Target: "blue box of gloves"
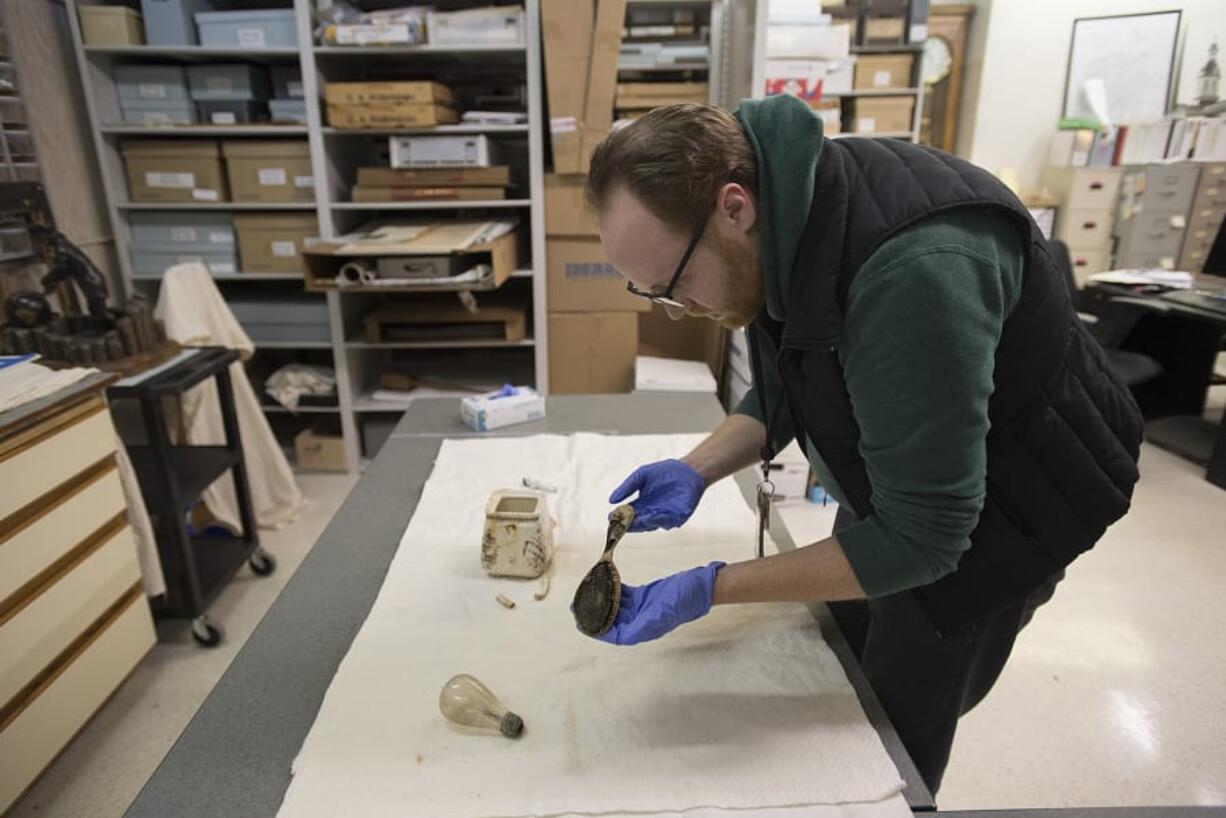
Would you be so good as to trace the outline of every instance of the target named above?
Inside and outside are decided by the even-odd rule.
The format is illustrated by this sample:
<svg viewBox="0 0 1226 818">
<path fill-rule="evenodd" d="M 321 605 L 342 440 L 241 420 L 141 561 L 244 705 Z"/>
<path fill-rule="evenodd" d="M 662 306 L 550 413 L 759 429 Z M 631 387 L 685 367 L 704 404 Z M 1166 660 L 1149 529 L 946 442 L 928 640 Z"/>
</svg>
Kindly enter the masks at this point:
<svg viewBox="0 0 1226 818">
<path fill-rule="evenodd" d="M 461 402 L 461 417 L 467 425 L 477 431 L 488 431 L 506 426 L 537 420 L 545 417 L 545 398 L 530 387 L 505 385 L 500 390 L 463 398 Z"/>
</svg>

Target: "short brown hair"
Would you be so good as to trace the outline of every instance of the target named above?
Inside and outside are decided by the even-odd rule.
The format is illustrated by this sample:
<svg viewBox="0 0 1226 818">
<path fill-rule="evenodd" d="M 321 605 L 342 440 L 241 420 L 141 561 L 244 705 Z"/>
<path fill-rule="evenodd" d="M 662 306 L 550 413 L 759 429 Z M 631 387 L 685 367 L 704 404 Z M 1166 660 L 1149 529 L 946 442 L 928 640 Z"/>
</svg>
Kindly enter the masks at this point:
<svg viewBox="0 0 1226 818">
<path fill-rule="evenodd" d="M 719 189 L 728 182 L 738 183 L 756 196 L 756 160 L 752 147 L 735 117 L 717 107 L 687 103 L 658 108 L 612 134 L 596 147 L 592 156 L 585 192 L 588 205 L 598 212 L 604 208 L 612 191 L 622 184 L 655 215 L 667 224 L 681 230 L 691 230 L 712 208 Z"/>
</svg>

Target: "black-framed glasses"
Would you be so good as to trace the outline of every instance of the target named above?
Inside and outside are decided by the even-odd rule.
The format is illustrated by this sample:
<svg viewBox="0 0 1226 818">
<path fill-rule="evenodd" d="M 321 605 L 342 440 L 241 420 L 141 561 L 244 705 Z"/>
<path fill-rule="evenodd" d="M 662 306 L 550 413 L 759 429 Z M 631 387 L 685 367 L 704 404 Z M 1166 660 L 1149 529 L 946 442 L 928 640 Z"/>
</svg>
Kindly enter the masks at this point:
<svg viewBox="0 0 1226 818">
<path fill-rule="evenodd" d="M 627 289 L 630 293 L 645 298 L 654 303 L 681 308 L 686 306 L 671 297 L 689 261 L 696 249 L 704 233 L 708 219 L 704 219 L 696 230 L 667 286 L 662 292 L 654 293 L 638 289 L 631 282 L 627 281 Z"/>
</svg>

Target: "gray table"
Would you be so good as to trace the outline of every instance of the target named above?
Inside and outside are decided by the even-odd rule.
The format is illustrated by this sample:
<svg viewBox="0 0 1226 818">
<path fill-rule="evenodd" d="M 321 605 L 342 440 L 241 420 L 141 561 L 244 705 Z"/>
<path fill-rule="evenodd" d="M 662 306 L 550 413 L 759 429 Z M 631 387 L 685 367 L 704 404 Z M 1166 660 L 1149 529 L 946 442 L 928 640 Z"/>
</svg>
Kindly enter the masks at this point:
<svg viewBox="0 0 1226 818">
<path fill-rule="evenodd" d="M 290 767 L 313 722 L 332 677 L 369 612 L 403 532 L 412 515 L 443 438 L 477 435 L 459 422 L 456 401 L 443 399 L 415 402 L 299 568 L 131 806 L 128 816 L 274 816 L 290 781 Z M 676 394 L 549 398 L 546 420 L 497 431 L 515 436 L 546 432 L 675 433 L 711 430 L 724 416 L 714 397 Z M 914 810 L 933 810 L 932 799 L 868 685 L 847 644 L 823 605 L 815 608 L 824 635 L 842 663 L 884 745 L 907 783 L 904 795 Z M 795 547 L 777 514 L 772 518 L 772 535 L 781 548 Z M 754 482 L 747 472 L 737 478 L 748 498 Z"/>
</svg>

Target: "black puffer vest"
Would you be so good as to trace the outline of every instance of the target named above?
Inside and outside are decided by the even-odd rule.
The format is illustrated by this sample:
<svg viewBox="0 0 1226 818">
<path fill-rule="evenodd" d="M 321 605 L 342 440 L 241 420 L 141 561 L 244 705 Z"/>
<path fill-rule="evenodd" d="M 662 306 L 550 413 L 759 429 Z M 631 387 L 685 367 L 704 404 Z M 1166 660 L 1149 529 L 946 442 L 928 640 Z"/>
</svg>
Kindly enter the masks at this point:
<svg viewBox="0 0 1226 818">
<path fill-rule="evenodd" d="M 976 208 L 1008 215 L 1023 236 L 1026 258 L 1020 299 L 1005 322 L 995 358 L 994 391 L 989 404 L 986 501 L 971 542 L 954 572 L 914 592 L 940 632 L 951 633 L 1023 599 L 1041 583 L 1090 547 L 1127 511 L 1135 482 L 1142 429 L 1141 416 L 1130 392 L 1109 369 L 1101 349 L 1076 317 L 1064 279 L 1055 266 L 1029 213 L 1010 191 L 986 171 L 939 151 L 894 140 L 825 140 L 817 169 L 813 207 L 796 256 L 785 324 L 770 320 L 764 311 L 751 328 L 751 336 L 764 331 L 775 343 L 784 389 L 797 433 L 806 432 L 861 519 L 873 515 L 872 488 L 859 448 L 859 436 L 838 353 L 847 294 L 858 269 L 883 242 L 921 219 L 957 208 Z"/>
</svg>

